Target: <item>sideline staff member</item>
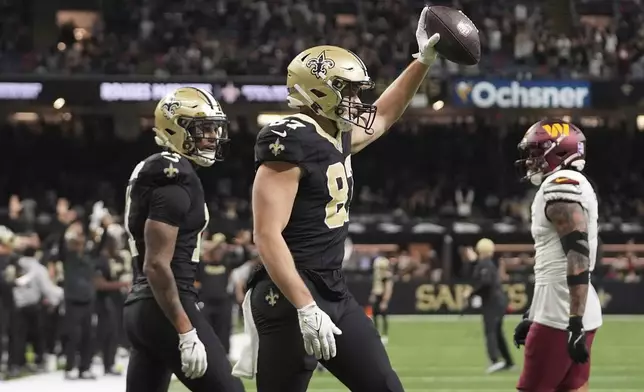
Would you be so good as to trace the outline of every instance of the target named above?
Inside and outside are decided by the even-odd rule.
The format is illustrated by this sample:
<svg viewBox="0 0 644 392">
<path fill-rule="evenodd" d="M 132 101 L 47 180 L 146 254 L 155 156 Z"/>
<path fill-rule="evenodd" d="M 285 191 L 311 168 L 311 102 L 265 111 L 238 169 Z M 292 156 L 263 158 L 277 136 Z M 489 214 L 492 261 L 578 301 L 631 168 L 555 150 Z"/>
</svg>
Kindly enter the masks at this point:
<svg viewBox="0 0 644 392">
<path fill-rule="evenodd" d="M 493 259 L 495 245 L 490 239 L 484 238 L 477 242 L 476 247 L 477 257 L 471 257 L 470 262 L 476 262 L 473 273 L 473 289 L 470 299 L 475 300 L 475 296 L 480 297 L 487 351 L 491 363 L 486 372 L 491 373 L 510 368 L 514 366 L 503 331 L 503 320 L 508 303 L 508 299 L 502 287 L 498 269 Z"/>
</svg>

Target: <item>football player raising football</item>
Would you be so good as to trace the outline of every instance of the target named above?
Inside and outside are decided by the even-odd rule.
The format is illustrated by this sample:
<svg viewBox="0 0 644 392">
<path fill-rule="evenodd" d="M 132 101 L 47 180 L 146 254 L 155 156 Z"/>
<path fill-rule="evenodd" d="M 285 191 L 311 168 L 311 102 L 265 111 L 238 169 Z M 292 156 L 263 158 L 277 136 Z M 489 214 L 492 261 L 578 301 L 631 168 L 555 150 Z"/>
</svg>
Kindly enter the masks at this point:
<svg viewBox="0 0 644 392">
<path fill-rule="evenodd" d="M 268 125 L 259 132 L 255 147 L 255 155 L 257 171 L 253 187 L 254 237 L 264 266 L 251 279 L 244 305 L 246 322 L 252 321 L 249 332 L 256 330 L 256 348 L 235 366 L 235 374 L 248 377 L 257 376 L 257 391 L 262 392 L 304 392 L 319 361 L 353 392 L 404 391 L 401 383 L 391 365 L 376 328 L 349 292 L 341 271 L 349 218 L 349 206 L 353 191 L 351 157 L 384 134 L 402 115 L 424 79 L 436 55 L 434 46 L 441 37 L 437 34 L 428 37 L 425 27 L 426 7 L 421 14 L 416 33 L 419 49 L 416 58 L 373 104 L 360 102 L 360 92 L 375 87 L 365 65 L 357 55 L 340 47 L 320 46 L 307 49 L 293 59 L 287 69 L 288 102 L 291 107 L 299 109 L 299 113 Z"/>
<path fill-rule="evenodd" d="M 586 138 L 579 128 L 572 124 L 561 120 L 542 120 L 531 126 L 518 146 L 523 158 L 516 163 L 526 171 L 524 179 L 539 187 L 531 207 L 531 231 L 535 244 L 535 284 L 533 300 L 527 318 L 520 323 L 515 332 L 515 345 L 525 344 L 525 363 L 517 388 L 522 391 L 587 391 L 590 369 L 590 351 L 596 331 L 602 324 L 601 306 L 597 294 L 589 280 L 596 263 L 598 232 L 598 204 L 594 189 L 582 171 L 586 162 Z"/>
</svg>

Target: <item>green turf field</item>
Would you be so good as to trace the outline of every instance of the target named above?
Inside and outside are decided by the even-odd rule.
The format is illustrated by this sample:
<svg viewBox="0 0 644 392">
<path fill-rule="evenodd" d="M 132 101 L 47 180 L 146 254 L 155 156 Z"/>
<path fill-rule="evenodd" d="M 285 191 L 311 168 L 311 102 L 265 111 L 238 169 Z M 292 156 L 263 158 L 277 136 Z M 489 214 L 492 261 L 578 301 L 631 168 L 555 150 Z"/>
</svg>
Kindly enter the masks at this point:
<svg viewBox="0 0 644 392">
<path fill-rule="evenodd" d="M 519 375 L 523 352 L 512 348 L 518 365 L 516 370 L 486 376 L 484 371 L 487 366 L 480 319 L 465 317 L 458 319 L 447 319 L 415 318 L 399 319 L 392 321 L 388 351 L 394 366 L 401 378 L 406 391 L 460 392 L 479 391 L 497 392 L 512 391 Z M 644 317 L 612 317 L 608 316 L 602 329 L 598 332 L 593 349 L 593 361 L 591 383 L 591 392 L 627 392 L 644 391 Z M 316 373 L 308 390 L 314 392 L 339 392 L 348 390 L 330 375 Z M 518 318 L 507 318 L 505 328 L 509 341 Z M 174 383 L 170 392 L 187 392 L 180 383 Z M 247 391 L 255 391 L 254 383 L 247 383 Z"/>
</svg>

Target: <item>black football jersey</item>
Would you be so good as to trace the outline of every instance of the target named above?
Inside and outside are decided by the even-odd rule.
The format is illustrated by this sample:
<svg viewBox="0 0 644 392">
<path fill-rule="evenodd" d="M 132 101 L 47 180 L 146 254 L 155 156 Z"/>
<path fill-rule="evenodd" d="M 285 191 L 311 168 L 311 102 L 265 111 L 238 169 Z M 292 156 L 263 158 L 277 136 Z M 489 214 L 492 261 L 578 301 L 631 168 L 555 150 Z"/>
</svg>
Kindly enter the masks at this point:
<svg viewBox="0 0 644 392">
<path fill-rule="evenodd" d="M 132 256 L 133 287 L 127 298 L 126 303 L 141 298 L 151 298 L 153 294 L 143 270 L 146 248 L 144 240 L 144 227 L 147 219 L 163 222 L 179 228 L 171 267 L 180 294 L 196 294 L 194 283 L 197 267 L 200 258 L 201 234 L 208 224 L 209 216 L 205 201 L 203 187 L 192 163 L 185 158 L 175 153 L 163 152 L 151 156 L 137 165 L 131 175 L 126 193 L 125 225 L 129 238 L 129 245 Z"/>
<path fill-rule="evenodd" d="M 344 256 L 344 244 L 348 234 L 349 210 L 353 189 L 353 182 L 351 164 L 351 132 L 339 132 L 335 138 L 324 132 L 314 120 L 304 114 L 297 114 L 268 125 L 259 132 L 255 147 L 255 163 L 258 168 L 263 162 L 276 161 L 288 162 L 298 165 L 303 173 L 293 207 L 290 219 L 282 234 L 293 256 L 296 266 L 300 270 L 337 270 L 341 268 Z"/>
</svg>

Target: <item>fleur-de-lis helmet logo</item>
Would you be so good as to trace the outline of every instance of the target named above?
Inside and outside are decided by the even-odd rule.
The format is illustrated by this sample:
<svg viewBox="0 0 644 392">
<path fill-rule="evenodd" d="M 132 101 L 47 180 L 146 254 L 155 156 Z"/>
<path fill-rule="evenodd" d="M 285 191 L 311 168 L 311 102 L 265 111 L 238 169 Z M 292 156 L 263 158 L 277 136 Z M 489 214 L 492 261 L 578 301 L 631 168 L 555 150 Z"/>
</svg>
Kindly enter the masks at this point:
<svg viewBox="0 0 644 392">
<path fill-rule="evenodd" d="M 335 61 L 332 59 L 326 57 L 325 51 L 322 51 L 316 58 L 312 58 L 306 63 L 306 67 L 311 70 L 311 74 L 315 76 L 319 79 L 324 79 L 327 75 L 328 70 L 335 67 Z"/>
<path fill-rule="evenodd" d="M 176 109 L 177 109 L 181 106 L 180 102 L 172 100 L 166 102 L 162 105 L 161 109 L 166 119 L 172 119 L 175 113 Z"/>
</svg>

